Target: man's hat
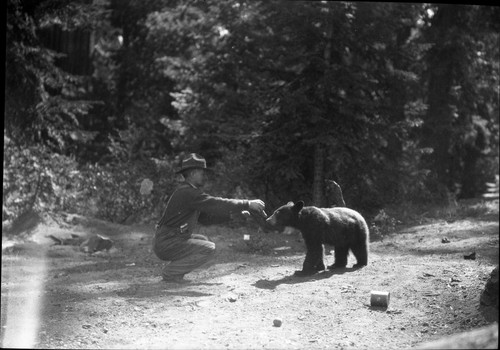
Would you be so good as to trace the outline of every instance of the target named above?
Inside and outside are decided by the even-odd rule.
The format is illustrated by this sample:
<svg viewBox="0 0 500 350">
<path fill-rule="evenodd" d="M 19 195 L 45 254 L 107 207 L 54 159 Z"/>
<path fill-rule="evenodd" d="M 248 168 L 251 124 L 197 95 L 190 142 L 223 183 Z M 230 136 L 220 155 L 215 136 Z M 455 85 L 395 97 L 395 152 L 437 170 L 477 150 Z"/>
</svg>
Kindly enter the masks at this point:
<svg viewBox="0 0 500 350">
<path fill-rule="evenodd" d="M 194 153 L 191 153 L 187 158 L 183 159 L 180 170 L 176 171 L 177 174 L 189 169 L 203 169 L 208 171 L 212 171 L 212 169 L 207 168 L 205 159 L 199 155 Z"/>
</svg>

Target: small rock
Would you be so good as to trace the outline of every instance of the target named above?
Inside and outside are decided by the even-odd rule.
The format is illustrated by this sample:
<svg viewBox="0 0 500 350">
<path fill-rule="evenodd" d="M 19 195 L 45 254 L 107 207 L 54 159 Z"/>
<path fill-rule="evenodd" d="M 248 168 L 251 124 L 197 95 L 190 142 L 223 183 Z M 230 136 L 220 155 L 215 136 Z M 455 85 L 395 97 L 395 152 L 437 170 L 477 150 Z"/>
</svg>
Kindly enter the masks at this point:
<svg viewBox="0 0 500 350">
<path fill-rule="evenodd" d="M 91 328 L 91 325 L 87 324 L 84 324 L 83 326 L 82 324 L 82 328 L 87 329 Z"/>
<path fill-rule="evenodd" d="M 228 294 L 225 298 L 227 301 L 232 302 L 236 302 L 238 300 L 238 296 L 234 294 Z"/>
<path fill-rule="evenodd" d="M 446 237 L 444 237 L 441 242 L 444 243 L 450 243 L 449 239 Z"/>
<path fill-rule="evenodd" d="M 386 313 L 389 314 L 401 314 L 404 312 L 400 309 L 395 309 L 393 310 L 387 310 Z"/>
<path fill-rule="evenodd" d="M 210 305 L 210 301 L 208 300 L 199 300 L 201 301 L 196 301 L 195 304 L 197 307 L 208 307 L 206 306 Z"/>
<path fill-rule="evenodd" d="M 81 243 L 80 248 L 81 251 L 87 253 L 91 254 L 95 252 L 104 250 L 109 251 L 113 245 L 114 242 L 110 239 L 104 236 L 97 234 L 95 234 L 88 239 Z"/>
<path fill-rule="evenodd" d="M 281 327 L 282 323 L 282 320 L 278 318 L 276 319 L 274 319 L 273 322 L 274 327 Z"/>
<path fill-rule="evenodd" d="M 465 255 L 464 258 L 466 260 L 475 260 L 476 258 L 476 253 L 474 252 L 468 255 Z"/>
</svg>

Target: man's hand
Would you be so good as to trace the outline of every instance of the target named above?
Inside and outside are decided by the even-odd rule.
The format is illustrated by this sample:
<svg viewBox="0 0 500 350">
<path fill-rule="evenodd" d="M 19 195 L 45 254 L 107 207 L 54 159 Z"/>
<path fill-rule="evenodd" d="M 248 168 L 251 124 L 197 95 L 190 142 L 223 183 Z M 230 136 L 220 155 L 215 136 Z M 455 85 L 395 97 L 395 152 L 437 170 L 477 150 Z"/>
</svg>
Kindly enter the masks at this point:
<svg viewBox="0 0 500 350">
<path fill-rule="evenodd" d="M 249 200 L 249 210 L 265 218 L 267 218 L 267 215 L 264 210 L 265 208 L 265 204 L 262 200 L 258 199 L 254 200 Z"/>
</svg>

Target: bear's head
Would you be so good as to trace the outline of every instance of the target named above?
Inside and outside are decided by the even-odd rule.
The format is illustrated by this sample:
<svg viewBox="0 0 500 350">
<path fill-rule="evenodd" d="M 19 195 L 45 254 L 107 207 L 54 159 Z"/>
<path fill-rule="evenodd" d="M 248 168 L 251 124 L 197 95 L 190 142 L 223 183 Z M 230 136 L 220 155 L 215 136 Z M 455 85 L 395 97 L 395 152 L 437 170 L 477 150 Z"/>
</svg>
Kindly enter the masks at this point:
<svg viewBox="0 0 500 350">
<path fill-rule="evenodd" d="M 297 203 L 289 202 L 275 210 L 273 214 L 265 221 L 273 226 L 277 226 L 281 227 L 288 226 L 295 226 L 297 221 L 299 212 L 304 206 L 304 201 L 298 201 Z"/>
</svg>

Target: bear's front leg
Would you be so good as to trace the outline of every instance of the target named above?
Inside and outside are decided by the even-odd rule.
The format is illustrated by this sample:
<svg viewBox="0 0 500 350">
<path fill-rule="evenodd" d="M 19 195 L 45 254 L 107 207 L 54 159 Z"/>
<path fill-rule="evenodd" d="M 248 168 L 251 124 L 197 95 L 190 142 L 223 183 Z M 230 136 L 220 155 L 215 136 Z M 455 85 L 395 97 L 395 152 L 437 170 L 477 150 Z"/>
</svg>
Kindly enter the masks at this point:
<svg viewBox="0 0 500 350">
<path fill-rule="evenodd" d="M 324 258 L 325 254 L 324 245 L 322 245 L 321 248 L 321 254 L 318 255 L 318 259 L 314 267 L 316 270 L 317 271 L 322 271 L 326 269 L 326 267 L 324 263 Z"/>
<path fill-rule="evenodd" d="M 315 247 L 308 246 L 306 256 L 304 261 L 302 270 L 295 271 L 294 276 L 307 276 L 312 275 L 316 273 L 325 269 L 324 260 L 324 248 L 322 244 L 318 246 L 313 246 Z"/>
</svg>

